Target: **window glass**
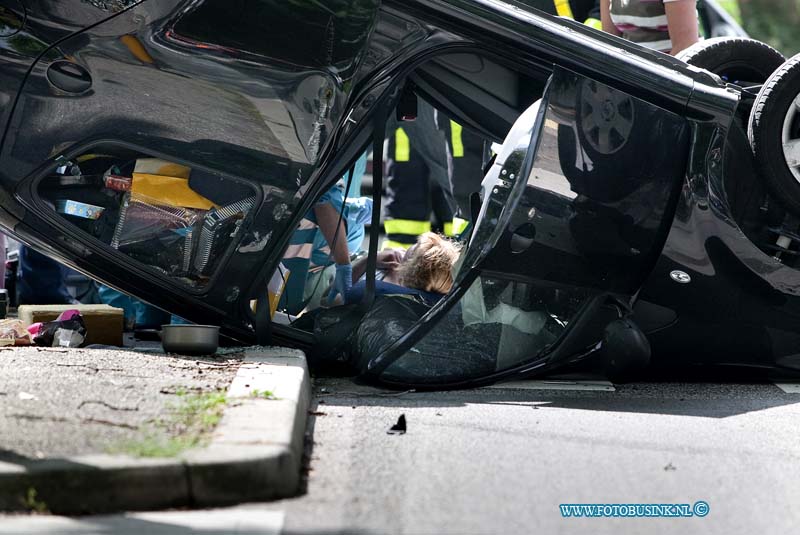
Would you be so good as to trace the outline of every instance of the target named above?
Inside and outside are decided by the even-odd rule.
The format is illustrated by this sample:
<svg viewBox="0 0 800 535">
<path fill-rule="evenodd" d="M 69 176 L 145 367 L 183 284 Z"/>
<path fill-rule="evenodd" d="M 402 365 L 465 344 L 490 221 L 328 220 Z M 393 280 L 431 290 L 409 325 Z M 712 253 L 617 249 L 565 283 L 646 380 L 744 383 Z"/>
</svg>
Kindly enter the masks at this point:
<svg viewBox="0 0 800 535">
<path fill-rule="evenodd" d="M 391 381 L 426 383 L 438 383 L 469 379 L 507 369 L 535 357 L 558 340 L 591 293 L 581 288 L 562 287 L 533 282 L 524 282 L 483 275 L 475 280 L 460 301 L 449 310 L 433 329 L 385 371 L 382 378 Z"/>
</svg>

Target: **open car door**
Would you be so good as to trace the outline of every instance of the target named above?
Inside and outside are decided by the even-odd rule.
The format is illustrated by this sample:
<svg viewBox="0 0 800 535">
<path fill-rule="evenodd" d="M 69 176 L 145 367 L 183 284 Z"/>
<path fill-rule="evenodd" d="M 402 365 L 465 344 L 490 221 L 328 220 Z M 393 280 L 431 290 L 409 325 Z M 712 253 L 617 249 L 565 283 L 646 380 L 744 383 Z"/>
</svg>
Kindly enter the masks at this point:
<svg viewBox="0 0 800 535">
<path fill-rule="evenodd" d="M 588 356 L 601 348 L 604 329 L 613 321 L 627 315 L 631 302 L 660 254 L 671 221 L 687 164 L 690 129 L 684 118 L 597 81 L 556 66 L 542 99 L 522 114 L 512 128 L 482 184 L 480 213 L 457 264 L 452 291 L 409 328 L 401 329 L 388 300 L 377 301 L 360 326 L 362 339 L 360 370 L 365 376 L 389 385 L 416 388 L 451 388 L 477 386 L 513 376 L 528 375 Z M 369 344 L 370 334 L 385 341 Z"/>
<path fill-rule="evenodd" d="M 331 0 L 323 3 L 276 0 L 147 0 L 59 41 L 33 65 L 17 100 L 0 158 L 1 225 L 22 240 L 47 248 L 46 253 L 119 289 L 193 321 L 221 325 L 226 333 L 250 342 L 254 336 L 247 303 L 270 250 L 287 233 L 309 187 L 324 166 L 334 133 L 345 120 L 346 106 L 376 22 L 379 0 Z"/>
</svg>

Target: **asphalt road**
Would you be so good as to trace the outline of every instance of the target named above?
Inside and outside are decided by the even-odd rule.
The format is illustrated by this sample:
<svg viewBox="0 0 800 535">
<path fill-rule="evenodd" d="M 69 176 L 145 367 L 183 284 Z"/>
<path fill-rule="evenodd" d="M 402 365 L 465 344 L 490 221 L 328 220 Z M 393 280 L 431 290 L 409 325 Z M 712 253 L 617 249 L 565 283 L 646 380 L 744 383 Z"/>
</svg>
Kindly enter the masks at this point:
<svg viewBox="0 0 800 535">
<path fill-rule="evenodd" d="M 641 383 L 621 386 L 614 391 L 488 389 L 465 392 L 387 395 L 342 379 L 317 381 L 307 491 L 297 498 L 265 505 L 255 504 L 215 511 L 183 514 L 161 513 L 145 517 L 88 518 L 73 520 L 34 518 L 0 521 L 0 533 L 145 533 L 227 533 L 331 534 L 336 533 L 618 533 L 792 533 L 800 522 L 800 450 L 797 446 L 800 394 L 789 394 L 772 384 Z M 563 518 L 558 505 L 564 503 L 693 503 L 706 500 L 710 512 L 703 518 Z M 407 417 L 407 434 L 386 434 L 402 413 Z"/>
<path fill-rule="evenodd" d="M 314 441 L 307 496 L 285 502 L 285 533 L 682 533 L 739 533 L 794 532 L 800 521 L 800 452 L 797 423 L 800 419 L 800 394 L 787 394 L 773 384 L 635 384 L 619 387 L 615 392 L 487 389 L 481 391 L 375 397 L 340 393 L 360 391 L 349 382 L 331 381 L 317 384 L 320 415 L 315 418 Z M 559 503 L 690 503 L 700 500 L 709 503 L 709 514 L 702 518 L 562 518 Z M 405 414 L 408 428 L 406 435 L 386 434 L 401 414 Z"/>
</svg>

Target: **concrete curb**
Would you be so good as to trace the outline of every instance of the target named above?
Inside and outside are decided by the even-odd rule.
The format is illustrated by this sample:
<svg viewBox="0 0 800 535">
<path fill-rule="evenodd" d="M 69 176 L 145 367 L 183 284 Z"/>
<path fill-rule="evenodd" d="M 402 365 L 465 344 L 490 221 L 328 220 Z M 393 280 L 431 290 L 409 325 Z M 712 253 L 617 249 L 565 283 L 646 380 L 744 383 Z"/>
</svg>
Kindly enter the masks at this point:
<svg viewBox="0 0 800 535">
<path fill-rule="evenodd" d="M 118 455 L 92 455 L 16 463 L 0 461 L 0 511 L 26 511 L 34 505 L 28 498 L 31 489 L 35 489 L 35 502 L 45 505 L 50 512 L 61 514 L 92 513 L 184 507 L 204 507 L 293 496 L 299 487 L 305 426 L 310 399 L 310 383 L 305 357 L 301 351 L 282 348 L 246 349 L 245 359 L 228 391 L 229 405 L 209 444 L 202 449 L 190 450 L 180 457 L 168 459 L 147 459 Z M 275 399 L 266 399 L 263 392 L 271 392 Z"/>
</svg>

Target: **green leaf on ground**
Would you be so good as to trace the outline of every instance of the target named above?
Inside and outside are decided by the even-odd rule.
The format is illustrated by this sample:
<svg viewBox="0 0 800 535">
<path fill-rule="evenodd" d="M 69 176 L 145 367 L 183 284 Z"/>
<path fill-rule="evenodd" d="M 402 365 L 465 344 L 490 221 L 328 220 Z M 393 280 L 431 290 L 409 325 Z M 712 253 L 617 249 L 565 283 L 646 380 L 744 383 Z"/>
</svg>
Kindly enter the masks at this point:
<svg viewBox="0 0 800 535">
<path fill-rule="evenodd" d="M 251 391 L 250 396 L 252 397 L 265 399 L 274 400 L 278 399 L 273 393 L 272 391 L 268 390 L 263 390 L 255 389 Z"/>
<path fill-rule="evenodd" d="M 21 499 L 23 505 L 29 512 L 44 514 L 49 512 L 47 504 L 43 501 L 38 500 L 37 495 L 37 491 L 34 487 L 29 487 L 25 497 Z"/>
</svg>

